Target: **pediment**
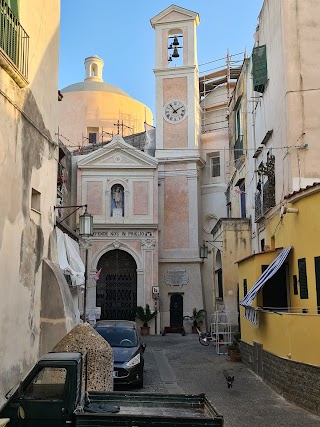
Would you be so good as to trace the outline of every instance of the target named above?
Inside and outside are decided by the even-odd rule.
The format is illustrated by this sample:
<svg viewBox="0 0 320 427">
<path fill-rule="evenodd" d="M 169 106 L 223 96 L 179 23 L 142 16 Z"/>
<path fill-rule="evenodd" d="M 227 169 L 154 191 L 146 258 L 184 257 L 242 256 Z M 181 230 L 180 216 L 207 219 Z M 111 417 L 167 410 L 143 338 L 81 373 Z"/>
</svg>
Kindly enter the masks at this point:
<svg viewBox="0 0 320 427">
<path fill-rule="evenodd" d="M 76 163 L 79 169 L 131 169 L 156 168 L 159 162 L 154 158 L 130 145 L 131 144 L 126 143 L 120 135 L 116 135 L 110 143 L 99 149 L 87 155 Z"/>
<path fill-rule="evenodd" d="M 151 24 L 153 27 L 158 24 L 162 24 L 166 23 L 186 21 L 195 20 L 197 25 L 198 25 L 200 21 L 199 14 L 190 10 L 174 5 L 172 5 L 167 8 L 158 14 L 150 20 Z"/>
</svg>

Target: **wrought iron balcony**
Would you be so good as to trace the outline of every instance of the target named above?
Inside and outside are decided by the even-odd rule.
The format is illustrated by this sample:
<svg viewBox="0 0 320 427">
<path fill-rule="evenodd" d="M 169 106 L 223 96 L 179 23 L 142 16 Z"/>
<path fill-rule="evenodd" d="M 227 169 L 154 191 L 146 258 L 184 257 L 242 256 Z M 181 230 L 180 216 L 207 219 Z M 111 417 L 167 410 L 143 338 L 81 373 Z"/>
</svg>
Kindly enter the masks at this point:
<svg viewBox="0 0 320 427">
<path fill-rule="evenodd" d="M 0 0 L 0 64 L 8 73 L 11 77 L 15 79 L 20 86 L 24 86 L 23 80 L 27 81 L 28 75 L 28 64 L 29 42 L 29 37 L 21 25 L 18 19 L 10 8 L 6 0 Z"/>
<path fill-rule="evenodd" d="M 234 147 L 234 160 L 237 161 L 243 154 L 243 137 L 241 134 L 237 139 L 235 144 Z"/>
<path fill-rule="evenodd" d="M 262 192 L 257 191 L 255 194 L 255 221 L 256 221 L 269 209 L 275 206 L 275 181 L 269 178 L 263 185 L 263 189 Z"/>
</svg>

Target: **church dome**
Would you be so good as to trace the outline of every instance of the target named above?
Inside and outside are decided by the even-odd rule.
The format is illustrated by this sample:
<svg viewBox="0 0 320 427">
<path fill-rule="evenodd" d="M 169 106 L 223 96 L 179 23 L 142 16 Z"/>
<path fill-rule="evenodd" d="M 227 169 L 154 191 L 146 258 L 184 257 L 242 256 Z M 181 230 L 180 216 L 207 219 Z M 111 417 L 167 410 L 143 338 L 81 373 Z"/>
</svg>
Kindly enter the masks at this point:
<svg viewBox="0 0 320 427">
<path fill-rule="evenodd" d="M 68 92 L 93 91 L 108 92 L 117 94 L 125 96 L 129 96 L 129 95 L 119 88 L 113 85 L 104 82 L 96 81 L 83 81 L 85 82 L 81 82 L 73 84 L 72 84 L 62 89 L 61 92 L 64 94 Z"/>
<path fill-rule="evenodd" d="M 91 144 L 105 142 L 112 139 L 113 136 L 118 133 L 123 137 L 145 131 L 145 122 L 149 125 L 153 125 L 153 118 L 151 110 L 144 104 L 134 99 L 121 89 L 111 84 L 103 82 L 102 73 L 104 64 L 103 60 L 95 55 L 86 58 L 84 62 L 85 68 L 85 81 L 72 84 L 62 89 L 63 99 L 59 104 L 59 133 L 63 141 L 71 150 Z"/>
</svg>

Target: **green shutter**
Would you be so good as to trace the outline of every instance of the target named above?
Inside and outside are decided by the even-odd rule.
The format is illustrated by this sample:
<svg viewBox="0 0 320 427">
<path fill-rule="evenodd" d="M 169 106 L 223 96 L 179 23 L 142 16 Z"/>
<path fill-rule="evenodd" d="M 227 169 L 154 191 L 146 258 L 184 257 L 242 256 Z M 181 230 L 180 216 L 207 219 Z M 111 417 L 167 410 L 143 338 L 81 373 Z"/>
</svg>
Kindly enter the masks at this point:
<svg viewBox="0 0 320 427">
<path fill-rule="evenodd" d="M 315 269 L 316 285 L 317 303 L 317 311 L 319 315 L 320 313 L 320 257 L 315 257 L 314 262 L 315 260 Z"/>
<path fill-rule="evenodd" d="M 254 91 L 262 93 L 264 92 L 267 81 L 268 80 L 267 67 L 266 45 L 262 45 L 254 48 L 252 54 L 252 69 L 253 81 Z"/>
<path fill-rule="evenodd" d="M 10 8 L 17 18 L 19 18 L 19 14 L 18 10 L 19 10 L 18 0 L 7 0 L 7 2 Z"/>
<path fill-rule="evenodd" d="M 304 258 L 300 259 L 298 259 L 299 278 L 300 288 L 300 298 L 303 299 L 308 299 L 308 285 L 307 281 L 306 264 L 306 259 Z"/>
</svg>

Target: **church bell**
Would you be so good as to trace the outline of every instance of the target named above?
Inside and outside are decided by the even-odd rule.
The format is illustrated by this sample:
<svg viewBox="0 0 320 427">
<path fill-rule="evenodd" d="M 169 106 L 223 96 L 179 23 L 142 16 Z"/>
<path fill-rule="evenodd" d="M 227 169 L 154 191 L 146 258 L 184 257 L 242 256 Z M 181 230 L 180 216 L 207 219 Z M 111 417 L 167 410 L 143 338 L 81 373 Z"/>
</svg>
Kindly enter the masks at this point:
<svg viewBox="0 0 320 427">
<path fill-rule="evenodd" d="M 179 42 L 177 36 L 174 36 L 174 40 L 172 44 L 174 46 L 179 46 Z"/>
<path fill-rule="evenodd" d="M 176 48 L 175 46 L 174 51 L 172 55 L 173 58 L 177 58 L 181 55 L 179 55 L 177 47 Z"/>
</svg>

